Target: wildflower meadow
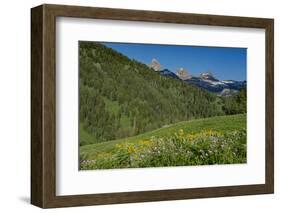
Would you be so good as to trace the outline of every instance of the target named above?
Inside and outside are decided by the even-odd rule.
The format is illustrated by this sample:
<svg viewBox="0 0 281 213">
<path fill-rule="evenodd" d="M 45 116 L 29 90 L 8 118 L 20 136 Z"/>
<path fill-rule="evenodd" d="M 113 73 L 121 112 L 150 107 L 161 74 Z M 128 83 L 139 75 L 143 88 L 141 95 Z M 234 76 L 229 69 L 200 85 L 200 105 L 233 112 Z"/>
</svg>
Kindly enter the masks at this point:
<svg viewBox="0 0 281 213">
<path fill-rule="evenodd" d="M 226 132 L 216 131 L 210 129 L 201 131 L 196 133 L 190 133 L 186 132 L 182 129 L 180 129 L 172 135 L 165 137 L 152 137 L 146 140 L 140 140 L 135 143 L 125 143 L 116 144 L 114 148 L 111 152 L 102 152 L 96 155 L 95 159 L 89 160 L 81 158 L 80 165 L 82 169 L 101 169 L 124 168 L 134 168 L 155 167 L 201 165 L 246 163 L 246 131 L 245 129 Z"/>
</svg>

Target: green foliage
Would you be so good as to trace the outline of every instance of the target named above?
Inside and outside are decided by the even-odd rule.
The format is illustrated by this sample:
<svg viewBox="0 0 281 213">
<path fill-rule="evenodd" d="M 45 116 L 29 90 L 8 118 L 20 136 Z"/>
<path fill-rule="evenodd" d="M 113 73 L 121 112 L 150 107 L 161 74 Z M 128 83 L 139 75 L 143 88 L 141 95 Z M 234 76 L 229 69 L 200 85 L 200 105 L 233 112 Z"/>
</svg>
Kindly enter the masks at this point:
<svg viewBox="0 0 281 213">
<path fill-rule="evenodd" d="M 226 97 L 222 98 L 223 103 L 223 107 L 222 108 L 225 113 L 226 114 L 228 115 L 242 113 L 246 113 L 247 111 L 247 93 L 246 88 L 243 88 L 238 94 L 228 97 Z"/>
<path fill-rule="evenodd" d="M 82 159 L 92 160 L 96 159 L 97 156 L 102 153 L 110 153 L 114 150 L 116 145 L 125 143 L 134 144 L 138 143 L 140 141 L 150 140 L 152 137 L 163 138 L 167 138 L 171 137 L 182 129 L 185 132 L 189 134 L 198 133 L 202 131 L 206 131 L 211 130 L 221 132 L 223 133 L 237 131 L 241 131 L 246 128 L 246 114 L 241 114 L 239 115 L 220 116 L 202 119 L 198 119 L 189 121 L 185 121 L 163 127 L 159 129 L 144 133 L 136 136 L 105 142 L 96 144 L 92 144 L 80 147 L 80 155 L 83 155 L 85 157 Z"/>
<path fill-rule="evenodd" d="M 82 146 L 90 144 L 93 144 L 97 142 L 95 137 L 94 137 L 85 130 L 85 128 L 84 128 L 82 123 L 80 123 L 79 130 L 80 145 Z"/>
<path fill-rule="evenodd" d="M 124 168 L 137 168 L 152 167 L 175 166 L 200 165 L 225 164 L 242 163 L 246 163 L 246 130 L 228 132 L 224 133 L 212 130 L 202 131 L 198 133 L 188 133 L 181 129 L 179 131 L 168 137 L 152 137 L 148 140 L 141 140 L 136 143 L 125 143 L 117 144 L 112 152 L 108 153 L 108 152 L 101 153 L 93 160 L 81 160 L 80 165 L 82 169 L 101 169 Z"/>
<path fill-rule="evenodd" d="M 91 135 L 92 139 L 88 137 L 82 137 L 88 134 L 80 134 L 80 145 L 92 143 L 96 143 L 133 136 L 163 127 L 165 125 L 187 120 L 223 115 L 222 104 L 215 95 L 203 90 L 174 79 L 161 76 L 146 65 L 130 59 L 123 55 L 101 44 L 93 42 L 79 42 L 79 76 L 80 82 L 79 86 L 80 102 L 80 122 L 84 131 Z"/>
</svg>

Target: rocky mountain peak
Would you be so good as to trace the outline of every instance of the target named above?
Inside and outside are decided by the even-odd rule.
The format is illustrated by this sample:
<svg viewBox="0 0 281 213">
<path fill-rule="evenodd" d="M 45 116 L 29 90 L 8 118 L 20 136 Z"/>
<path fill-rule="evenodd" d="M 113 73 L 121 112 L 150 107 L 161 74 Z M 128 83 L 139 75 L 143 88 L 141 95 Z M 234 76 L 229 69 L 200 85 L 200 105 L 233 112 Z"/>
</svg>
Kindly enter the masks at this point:
<svg viewBox="0 0 281 213">
<path fill-rule="evenodd" d="M 154 58 L 153 57 L 151 64 L 148 66 L 150 67 L 156 71 L 160 71 L 161 69 L 161 64 Z"/>
<path fill-rule="evenodd" d="M 188 72 L 186 69 L 182 68 L 181 68 L 177 70 L 176 74 L 180 79 L 185 80 L 192 78 L 192 77 Z"/>
<path fill-rule="evenodd" d="M 205 72 L 201 73 L 199 77 L 204 80 L 218 81 L 219 80 L 215 78 L 211 72 Z"/>
</svg>

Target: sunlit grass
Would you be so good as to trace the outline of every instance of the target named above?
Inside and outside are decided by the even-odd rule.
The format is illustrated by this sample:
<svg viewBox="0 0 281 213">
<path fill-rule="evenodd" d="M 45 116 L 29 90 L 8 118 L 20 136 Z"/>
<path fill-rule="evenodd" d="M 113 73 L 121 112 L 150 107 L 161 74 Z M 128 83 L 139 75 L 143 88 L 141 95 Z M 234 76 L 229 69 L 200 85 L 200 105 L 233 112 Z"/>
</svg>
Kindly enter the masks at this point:
<svg viewBox="0 0 281 213">
<path fill-rule="evenodd" d="M 87 145 L 80 147 L 80 155 L 85 157 L 89 160 L 95 159 L 98 154 L 102 152 L 110 152 L 114 149 L 116 144 L 125 143 L 137 143 L 142 140 L 150 140 L 151 137 L 167 137 L 171 136 L 176 132 L 177 132 L 181 129 L 187 133 L 194 133 L 199 132 L 205 130 L 210 130 L 223 132 L 246 129 L 246 114 L 241 114 L 239 115 L 221 116 L 203 119 L 199 119 L 181 122 L 175 124 L 169 125 L 159 129 L 135 136 L 122 139 L 114 140 L 106 142 Z"/>
<path fill-rule="evenodd" d="M 231 128 L 227 127 L 227 122 L 223 125 L 219 124 L 213 127 L 221 127 L 219 131 L 214 128 L 201 128 L 201 130 L 196 128 L 186 128 L 187 124 L 185 121 L 184 126 L 182 122 L 181 123 L 167 128 L 165 132 L 170 134 L 157 134 L 157 131 L 152 131 L 155 133 L 148 137 L 132 138 L 129 140 L 113 144 L 110 144 L 110 150 L 106 146 L 91 156 L 81 152 L 80 157 L 80 165 L 81 169 L 102 169 L 125 168 L 135 168 L 154 167 L 175 166 L 202 165 L 223 164 L 246 163 L 246 124 L 240 124 L 239 129 L 235 124 L 236 128 Z"/>
</svg>

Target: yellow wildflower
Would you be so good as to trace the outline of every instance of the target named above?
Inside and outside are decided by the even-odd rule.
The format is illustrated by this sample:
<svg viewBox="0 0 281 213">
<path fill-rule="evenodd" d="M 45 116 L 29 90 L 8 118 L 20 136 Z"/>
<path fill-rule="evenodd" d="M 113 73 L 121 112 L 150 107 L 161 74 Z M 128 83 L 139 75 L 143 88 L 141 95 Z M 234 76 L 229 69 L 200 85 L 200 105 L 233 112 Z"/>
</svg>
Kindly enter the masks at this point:
<svg viewBox="0 0 281 213">
<path fill-rule="evenodd" d="M 185 130 L 181 129 L 179 130 L 179 134 L 181 137 L 184 136 L 184 131 Z"/>
<path fill-rule="evenodd" d="M 187 136 L 188 140 L 188 141 L 192 142 L 194 140 L 195 136 L 196 135 L 190 134 Z"/>
<path fill-rule="evenodd" d="M 129 145 L 128 148 L 128 152 L 131 154 L 136 152 L 136 150 L 134 146 L 133 145 Z"/>
</svg>

